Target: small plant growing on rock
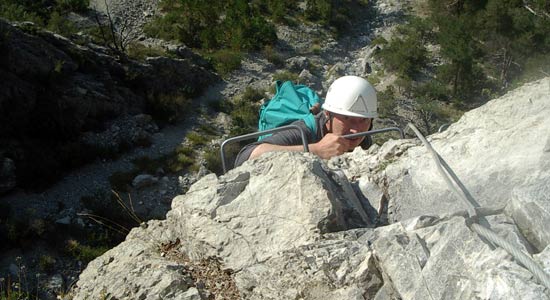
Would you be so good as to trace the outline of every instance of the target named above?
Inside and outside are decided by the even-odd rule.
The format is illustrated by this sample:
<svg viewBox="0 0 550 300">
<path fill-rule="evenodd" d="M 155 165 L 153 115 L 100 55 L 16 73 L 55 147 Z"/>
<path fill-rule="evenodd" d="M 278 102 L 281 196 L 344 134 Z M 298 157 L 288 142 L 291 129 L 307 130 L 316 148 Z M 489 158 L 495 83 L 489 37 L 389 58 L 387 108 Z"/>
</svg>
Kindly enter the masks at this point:
<svg viewBox="0 0 550 300">
<path fill-rule="evenodd" d="M 276 81 L 276 80 L 283 81 L 290 81 L 297 82 L 299 78 L 299 75 L 295 73 L 288 71 L 282 71 L 275 74 L 274 73 L 273 80 Z"/>
<path fill-rule="evenodd" d="M 174 122 L 180 119 L 188 109 L 191 103 L 190 99 L 184 95 L 180 94 L 149 94 L 146 100 L 146 112 L 152 115 L 154 119 L 162 121 L 170 122 Z"/>
<path fill-rule="evenodd" d="M 187 134 L 186 137 L 193 146 L 203 146 L 207 144 L 208 140 L 209 139 L 205 136 L 196 132 L 191 132 Z"/>
<path fill-rule="evenodd" d="M 224 49 L 211 53 L 205 53 L 205 55 L 212 63 L 216 71 L 223 77 L 228 76 L 231 72 L 240 68 L 241 66 L 241 61 L 243 56 L 241 52 L 239 51 L 228 49 Z"/>
<path fill-rule="evenodd" d="M 41 255 L 39 259 L 39 269 L 43 272 L 49 272 L 53 271 L 54 267 L 56 261 L 55 260 L 52 256 L 48 255 Z"/>
<path fill-rule="evenodd" d="M 81 261 L 87 264 L 87 263 L 106 252 L 109 248 L 105 246 L 92 247 L 90 246 L 80 244 L 77 240 L 68 240 L 66 246 L 66 251 L 70 254 L 76 259 Z"/>
</svg>

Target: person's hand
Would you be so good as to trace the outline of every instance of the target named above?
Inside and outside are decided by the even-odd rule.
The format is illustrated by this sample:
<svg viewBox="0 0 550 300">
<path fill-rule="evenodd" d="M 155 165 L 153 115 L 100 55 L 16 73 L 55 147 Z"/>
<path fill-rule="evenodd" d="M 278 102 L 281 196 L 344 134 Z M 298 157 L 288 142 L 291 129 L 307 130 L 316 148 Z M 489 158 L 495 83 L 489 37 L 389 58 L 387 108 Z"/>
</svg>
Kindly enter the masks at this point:
<svg viewBox="0 0 550 300">
<path fill-rule="evenodd" d="M 349 140 L 341 136 L 335 135 L 331 133 L 327 133 L 319 142 L 310 145 L 310 151 L 320 157 L 324 159 L 330 158 L 334 156 L 340 155 L 347 151 L 351 145 Z"/>
</svg>

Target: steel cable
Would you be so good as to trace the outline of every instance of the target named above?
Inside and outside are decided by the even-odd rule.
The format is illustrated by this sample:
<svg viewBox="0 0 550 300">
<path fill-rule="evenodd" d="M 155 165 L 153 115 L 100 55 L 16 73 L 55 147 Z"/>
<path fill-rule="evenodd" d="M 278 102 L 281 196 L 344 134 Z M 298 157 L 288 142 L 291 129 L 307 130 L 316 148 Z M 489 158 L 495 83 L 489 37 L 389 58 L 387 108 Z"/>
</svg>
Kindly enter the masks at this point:
<svg viewBox="0 0 550 300">
<path fill-rule="evenodd" d="M 505 250 L 532 273 L 549 291 L 550 289 L 550 275 L 543 270 L 541 266 L 537 263 L 528 255 L 489 229 L 477 223 L 478 217 L 476 210 L 479 206 L 475 200 L 451 169 L 444 161 L 422 134 L 412 123 L 407 124 L 415 133 L 430 152 L 436 163 L 438 170 L 451 190 L 467 205 L 470 223 L 468 227 L 482 237 Z M 460 189 L 458 190 L 449 177 L 450 176 L 453 178 L 454 182 Z"/>
</svg>

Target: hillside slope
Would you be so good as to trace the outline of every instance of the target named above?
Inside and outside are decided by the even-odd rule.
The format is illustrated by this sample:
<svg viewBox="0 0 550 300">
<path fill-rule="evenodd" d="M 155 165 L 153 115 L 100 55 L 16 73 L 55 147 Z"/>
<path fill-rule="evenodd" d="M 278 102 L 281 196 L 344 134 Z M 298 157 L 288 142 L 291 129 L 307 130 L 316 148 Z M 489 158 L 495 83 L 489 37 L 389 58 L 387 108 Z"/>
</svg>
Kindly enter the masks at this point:
<svg viewBox="0 0 550 300">
<path fill-rule="evenodd" d="M 505 251 L 488 243 L 469 228 L 469 222 L 480 222 L 523 251 L 534 255 L 536 261 L 550 274 L 550 239 L 542 226 L 550 220 L 548 190 L 550 180 L 548 138 L 550 124 L 546 117 L 550 111 L 550 77 L 524 86 L 469 113 L 447 131 L 430 137 L 445 160 L 456 169 L 458 175 L 483 207 L 490 208 L 479 221 L 465 218 L 464 209 L 456 201 L 436 176 L 432 166 L 428 166 L 431 155 L 413 140 L 391 141 L 379 148 L 360 150 L 326 162 L 310 154 L 288 152 L 267 154 L 219 177 L 213 174 L 206 176 L 191 187 L 188 193 L 175 199 L 165 221 L 152 221 L 132 231 L 124 242 L 90 263 L 75 286 L 74 299 L 96 298 L 103 295 L 109 298 L 200 299 L 211 297 L 229 299 L 428 299 L 550 299 L 549 291 Z M 390 202 L 391 225 L 373 228 L 378 216 L 372 216 L 374 195 L 364 198 L 377 188 L 383 189 Z M 520 138 L 525 143 L 509 152 L 510 141 Z M 415 211 L 406 205 L 414 201 Z M 511 120 L 516 120 L 514 126 L 505 125 Z M 492 195 L 481 192 L 500 190 Z M 344 173 L 354 179 L 350 183 Z M 495 158 L 488 161 L 491 151 Z"/>
</svg>

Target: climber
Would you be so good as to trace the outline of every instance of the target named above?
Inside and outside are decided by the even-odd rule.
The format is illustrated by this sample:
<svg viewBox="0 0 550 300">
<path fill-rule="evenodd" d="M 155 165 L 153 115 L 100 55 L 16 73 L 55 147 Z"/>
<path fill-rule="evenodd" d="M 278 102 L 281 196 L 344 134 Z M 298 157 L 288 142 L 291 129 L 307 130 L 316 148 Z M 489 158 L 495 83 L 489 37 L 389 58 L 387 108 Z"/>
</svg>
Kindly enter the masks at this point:
<svg viewBox="0 0 550 300">
<path fill-rule="evenodd" d="M 370 83 L 361 77 L 353 76 L 343 76 L 333 82 L 328 91 L 321 111 L 315 115 L 316 127 L 316 134 L 307 134 L 316 137 L 308 140 L 310 151 L 323 159 L 327 159 L 351 151 L 358 146 L 367 149 L 372 143 L 370 137 L 365 136 L 349 139 L 342 137 L 343 135 L 367 131 L 372 128 L 373 118 L 377 117 L 377 99 L 376 92 Z M 259 141 L 248 145 L 241 149 L 235 161 L 235 166 L 239 166 L 247 160 L 256 158 L 264 153 L 274 151 L 303 151 L 302 142 L 300 133 L 298 129 L 282 131 Z M 291 124 L 303 127 L 306 132 L 311 133 L 303 121 L 299 120 Z"/>
</svg>

